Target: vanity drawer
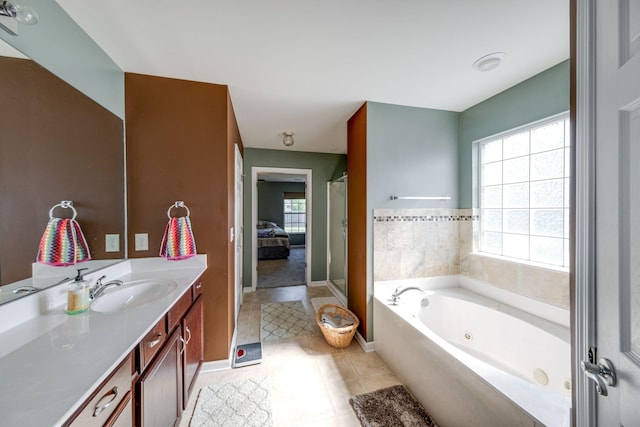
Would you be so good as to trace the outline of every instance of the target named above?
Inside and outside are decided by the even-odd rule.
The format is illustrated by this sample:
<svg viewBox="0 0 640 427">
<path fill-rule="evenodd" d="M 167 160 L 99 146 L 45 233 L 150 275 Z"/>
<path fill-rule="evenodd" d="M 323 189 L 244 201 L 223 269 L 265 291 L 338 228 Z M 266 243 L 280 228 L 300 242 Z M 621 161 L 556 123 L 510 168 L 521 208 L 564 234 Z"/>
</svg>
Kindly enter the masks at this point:
<svg viewBox="0 0 640 427">
<path fill-rule="evenodd" d="M 161 319 L 139 344 L 139 373 L 141 373 L 157 352 L 161 349 L 163 344 L 166 339 L 167 334 L 165 326 L 165 318 Z"/>
<path fill-rule="evenodd" d="M 192 304 L 192 291 L 188 290 L 169 311 L 167 315 L 167 331 L 172 331 L 179 323 L 186 312 Z"/>
<path fill-rule="evenodd" d="M 132 382 L 131 369 L 133 359 L 130 355 L 123 361 L 109 378 L 103 383 L 82 408 L 80 412 L 67 426 L 82 427 L 103 426 L 109 419 L 124 398 L 131 396 L 131 380 Z"/>
<path fill-rule="evenodd" d="M 192 296 L 193 301 L 196 301 L 197 297 L 203 293 L 203 281 L 199 280 L 193 285 L 192 290 L 193 298 Z"/>
</svg>

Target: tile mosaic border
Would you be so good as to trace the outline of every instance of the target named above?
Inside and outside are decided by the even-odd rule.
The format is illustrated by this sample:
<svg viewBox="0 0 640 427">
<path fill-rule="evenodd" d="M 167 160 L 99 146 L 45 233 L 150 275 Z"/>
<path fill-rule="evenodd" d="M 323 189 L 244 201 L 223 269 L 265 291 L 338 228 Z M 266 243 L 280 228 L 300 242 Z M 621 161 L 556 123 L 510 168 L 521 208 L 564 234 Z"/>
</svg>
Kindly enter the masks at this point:
<svg viewBox="0 0 640 427">
<path fill-rule="evenodd" d="M 373 218 L 375 222 L 413 222 L 436 221 L 477 221 L 481 217 L 478 215 L 387 215 L 375 216 Z"/>
</svg>

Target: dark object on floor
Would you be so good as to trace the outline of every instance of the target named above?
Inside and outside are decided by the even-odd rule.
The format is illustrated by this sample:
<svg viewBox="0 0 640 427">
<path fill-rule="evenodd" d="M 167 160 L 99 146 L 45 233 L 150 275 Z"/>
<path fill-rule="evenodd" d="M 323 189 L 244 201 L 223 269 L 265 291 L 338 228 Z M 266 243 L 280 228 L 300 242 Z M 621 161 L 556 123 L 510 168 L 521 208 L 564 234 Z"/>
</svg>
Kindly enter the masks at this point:
<svg viewBox="0 0 640 427">
<path fill-rule="evenodd" d="M 364 427 L 395 427 L 399 426 L 412 427 L 439 427 L 433 419 L 415 399 L 404 386 L 400 385 L 394 386 L 351 397 L 349 402 L 361 423 Z"/>
<path fill-rule="evenodd" d="M 234 369 L 235 368 L 261 363 L 262 361 L 262 342 L 256 342 L 254 343 L 238 345 L 236 348 L 233 364 Z"/>
</svg>

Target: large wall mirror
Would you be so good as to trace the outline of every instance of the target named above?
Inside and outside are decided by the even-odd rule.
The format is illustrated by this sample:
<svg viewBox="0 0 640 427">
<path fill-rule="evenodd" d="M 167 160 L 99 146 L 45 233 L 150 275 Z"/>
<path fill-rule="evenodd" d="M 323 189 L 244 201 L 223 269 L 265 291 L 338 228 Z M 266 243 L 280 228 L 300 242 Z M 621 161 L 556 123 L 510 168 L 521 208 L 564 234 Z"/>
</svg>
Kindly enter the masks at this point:
<svg viewBox="0 0 640 427">
<path fill-rule="evenodd" d="M 38 10 L 40 21 L 34 29 L 20 27 L 18 36 L 11 36 L 0 30 L 0 75 L 4 76 L 0 89 L 4 124 L 0 137 L 0 272 L 0 304 L 14 300 L 27 292 L 14 293 L 15 288 L 28 284 L 42 290 L 72 275 L 74 266 L 41 268 L 35 262 L 40 240 L 49 219 L 49 210 L 63 200 L 73 201 L 79 223 L 89 245 L 92 261 L 75 264 L 77 268 L 88 267 L 91 271 L 125 258 L 124 159 L 124 131 L 122 117 L 123 105 L 118 105 L 123 98 L 122 73 L 104 53 L 67 15 L 60 11 L 56 2 L 31 1 Z M 105 234 L 118 234 L 120 242 L 118 250 L 106 251 Z M 79 80 L 74 78 L 78 71 L 69 68 L 69 63 L 85 67 Z M 70 211 L 58 208 L 53 214 L 58 217 L 69 217 Z M 99 87 L 86 96 L 90 81 Z M 111 92 L 121 93 L 114 97 L 100 95 Z M 65 43 L 64 37 L 73 37 L 73 42 Z"/>
</svg>

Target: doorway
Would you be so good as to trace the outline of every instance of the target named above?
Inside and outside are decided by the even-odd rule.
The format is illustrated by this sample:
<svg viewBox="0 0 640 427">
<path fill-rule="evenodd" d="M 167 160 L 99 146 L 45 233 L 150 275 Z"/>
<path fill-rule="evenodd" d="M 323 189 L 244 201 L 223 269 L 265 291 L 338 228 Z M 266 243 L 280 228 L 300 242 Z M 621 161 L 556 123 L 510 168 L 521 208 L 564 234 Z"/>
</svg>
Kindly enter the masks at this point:
<svg viewBox="0 0 640 427">
<path fill-rule="evenodd" d="M 252 273 L 251 282 L 253 291 L 261 287 L 274 287 L 309 284 L 311 280 L 311 260 L 312 200 L 311 187 L 312 171 L 308 169 L 253 167 L 252 172 L 252 235 Z"/>
</svg>

